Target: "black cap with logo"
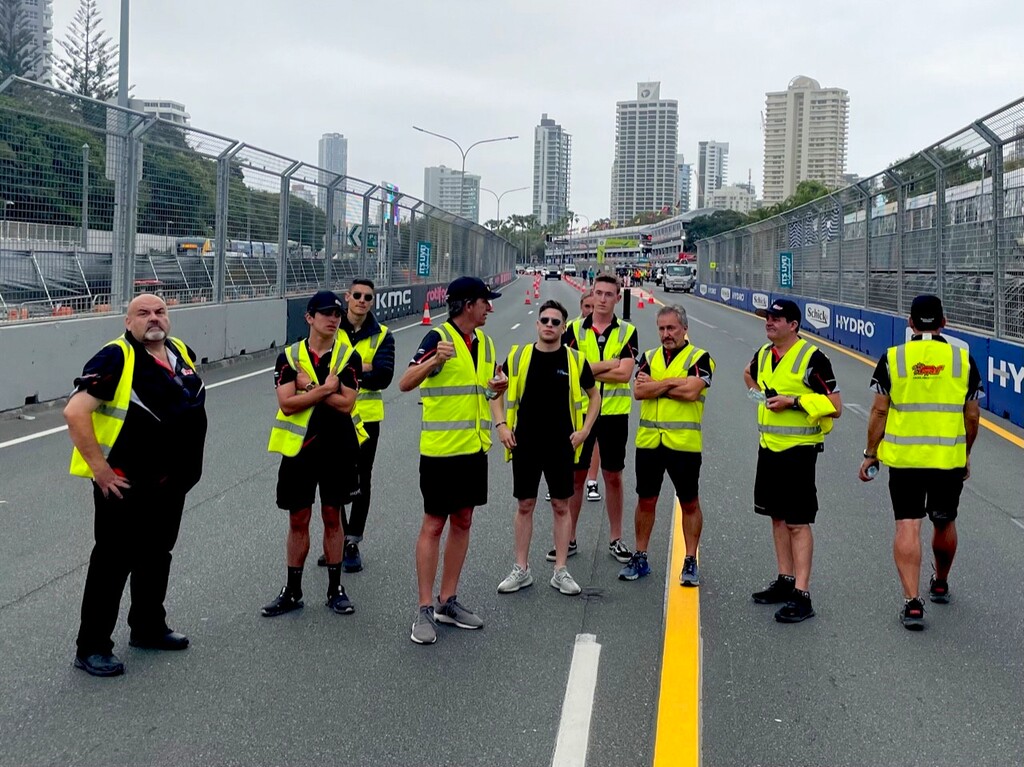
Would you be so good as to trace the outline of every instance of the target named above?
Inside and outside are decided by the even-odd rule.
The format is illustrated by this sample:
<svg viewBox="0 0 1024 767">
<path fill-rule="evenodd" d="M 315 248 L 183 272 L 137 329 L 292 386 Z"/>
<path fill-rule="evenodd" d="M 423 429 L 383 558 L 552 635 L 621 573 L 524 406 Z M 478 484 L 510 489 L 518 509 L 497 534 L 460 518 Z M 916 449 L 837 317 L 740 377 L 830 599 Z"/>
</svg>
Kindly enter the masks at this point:
<svg viewBox="0 0 1024 767">
<path fill-rule="evenodd" d="M 471 300 L 481 299 L 492 300 L 500 297 L 501 293 L 493 291 L 480 279 L 475 277 L 464 276 L 456 279 L 450 283 L 447 289 L 447 301 L 460 300 Z"/>
<path fill-rule="evenodd" d="M 915 297 L 911 305 L 910 318 L 915 328 L 923 331 L 940 329 L 945 319 L 941 299 L 933 295 L 925 294 Z"/>
<path fill-rule="evenodd" d="M 766 309 L 758 309 L 755 314 L 761 317 L 771 316 L 784 318 L 787 322 L 800 322 L 801 318 L 801 313 L 799 307 L 795 302 L 784 299 L 777 299 Z"/>
<path fill-rule="evenodd" d="M 333 309 L 344 311 L 344 308 L 341 299 L 332 291 L 323 290 L 316 293 L 308 301 L 306 310 L 310 315 L 323 311 Z"/>
</svg>

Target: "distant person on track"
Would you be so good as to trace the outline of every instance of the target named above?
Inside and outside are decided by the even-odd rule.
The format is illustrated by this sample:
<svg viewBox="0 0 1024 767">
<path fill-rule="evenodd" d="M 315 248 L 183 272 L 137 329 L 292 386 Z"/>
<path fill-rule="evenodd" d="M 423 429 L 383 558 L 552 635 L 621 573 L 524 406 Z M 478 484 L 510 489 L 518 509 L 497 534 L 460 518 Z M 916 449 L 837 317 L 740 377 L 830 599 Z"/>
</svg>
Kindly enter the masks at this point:
<svg viewBox="0 0 1024 767">
<path fill-rule="evenodd" d="M 274 370 L 278 409 L 267 450 L 281 454 L 277 486 L 277 507 L 288 512 L 289 524 L 286 540 L 287 580 L 278 597 L 261 609 L 262 617 L 276 617 L 303 607 L 302 575 L 310 544 L 309 526 L 318 488 L 324 529 L 323 548 L 328 572 L 327 607 L 338 615 L 352 614 L 355 608 L 340 581 L 344 536 L 341 510 L 358 488 L 357 464 L 360 444 L 367 440 L 366 430 L 352 418 L 362 367 L 361 357 L 338 330 L 344 310 L 341 300 L 332 291 L 319 291 L 308 301 L 305 318 L 310 330 L 308 337 L 287 347 L 278 357 Z"/>
<path fill-rule="evenodd" d="M 352 497 L 351 510 L 348 518 L 344 519 L 345 539 L 342 568 L 345 573 L 360 572 L 363 566 L 359 545 L 363 539 L 371 498 L 372 474 L 385 410 L 382 392 L 392 383 L 395 366 L 395 339 L 388 327 L 378 322 L 372 311 L 376 293 L 374 283 L 366 278 L 357 277 L 353 279 L 345 296 L 346 311 L 339 326 L 339 333 L 360 356 L 362 367 L 359 378 L 359 390 L 352 416 L 360 420 L 369 438 L 361 445 L 358 463 L 359 492 Z M 326 566 L 326 558 L 322 555 L 317 564 Z"/>
<path fill-rule="evenodd" d="M 539 306 L 537 325 L 538 340 L 533 344 L 513 345 L 503 368 L 508 378 L 509 409 L 506 417 L 502 397 L 492 400 L 491 407 L 499 438 L 506 449 L 506 459 L 512 462 L 514 497 L 519 501 L 514 521 L 515 563 L 511 572 L 498 586 L 498 593 L 512 593 L 534 583 L 528 557 L 539 485 L 542 473 L 547 483 L 554 517 L 555 565 L 550 585 L 566 595 L 578 595 L 582 589 L 568 572 L 566 562 L 571 529 L 569 502 L 574 490 L 574 466 L 600 412 L 600 398 L 590 366 L 578 351 L 563 346 L 561 340 L 568 313 L 560 303 L 550 300 Z M 588 410 L 583 410 L 585 396 Z"/>
<path fill-rule="evenodd" d="M 622 481 L 632 399 L 630 383 L 638 353 L 638 335 L 634 326 L 617 318 L 614 313 L 620 295 L 619 280 L 614 276 L 603 274 L 596 278 L 594 288 L 594 312 L 577 326 L 568 328 L 563 338 L 563 344 L 581 351 L 600 385 L 601 398 L 601 414 L 585 444 L 576 468 L 573 497 L 571 501 L 572 533 L 569 549 L 570 557 L 577 552 L 576 529 L 581 508 L 585 481 L 595 443 L 600 446 L 600 459 L 607 497 L 607 509 L 610 531 L 609 554 L 622 564 L 627 564 L 632 554 L 622 541 L 623 488 Z"/>
<path fill-rule="evenodd" d="M 793 301 L 781 299 L 757 313 L 765 318 L 766 335 L 770 342 L 757 351 L 743 376 L 753 398 L 758 400 L 759 449 L 754 489 L 754 510 L 758 514 L 770 517 L 779 575 L 765 589 L 751 595 L 758 604 L 785 603 L 775 614 L 776 621 L 795 624 L 815 615 L 809 592 L 813 552 L 812 526 L 818 510 L 815 471 L 818 454 L 823 451 L 825 435 L 832 429 L 833 421 L 841 415 L 841 398 L 830 361 L 821 351 L 798 335 L 801 317 L 800 309 Z"/>
<path fill-rule="evenodd" d="M 159 650 L 185 650 L 190 643 L 187 637 L 167 627 L 164 605 L 173 550 L 179 531 L 186 494 L 201 478 L 207 422 L 204 384 L 196 372 L 195 353 L 180 340 L 170 336 L 170 320 L 166 304 L 158 297 L 146 294 L 133 298 L 126 311 L 124 335 L 108 343 L 87 362 L 64 412 L 74 449 L 70 468 L 71 474 L 92 479 L 95 541 L 86 578 L 74 666 L 94 676 L 115 676 L 124 673 L 124 665 L 113 652 L 112 636 L 125 583 L 131 574 L 130 644 L 135 647 Z"/>
<path fill-rule="evenodd" d="M 698 489 L 702 455 L 702 425 L 706 390 L 711 384 L 715 364 L 709 353 L 691 344 L 687 338 L 688 322 L 686 312 L 681 306 L 665 306 L 658 311 L 656 320 L 661 346 L 645 353 L 638 364 L 633 396 L 641 402 L 639 427 L 637 432 L 635 462 L 638 501 L 635 513 L 636 548 L 630 561 L 619 573 L 619 579 L 630 581 L 646 576 L 650 571 L 647 553 L 664 475 L 668 473 L 681 507 L 683 538 L 686 552 L 679 582 L 684 586 L 698 586 L 700 581 L 696 556 L 703 525 Z"/>
<path fill-rule="evenodd" d="M 858 477 L 864 482 L 873 480 L 880 462 L 889 469 L 889 491 L 895 518 L 894 559 L 903 590 L 904 603 L 899 615 L 902 625 L 911 631 L 924 628 L 924 603 L 920 596 L 921 547 L 920 528 L 926 514 L 933 524 L 932 548 L 934 570 L 929 583 L 929 600 L 942 605 L 951 601 L 948 578 L 957 549 L 958 537 L 955 523 L 964 482 L 970 475 L 970 453 L 978 433 L 980 417 L 979 399 L 984 396 L 980 370 L 966 349 L 953 345 L 940 334 L 946 323 L 940 298 L 923 294 L 913 300 L 908 322 L 912 335 L 910 341 L 890 348 L 878 361 L 871 383 L 875 396 L 868 422 L 867 443 Z"/>
<path fill-rule="evenodd" d="M 436 643 L 436 621 L 470 630 L 483 628 L 482 619 L 458 601 L 457 591 L 468 548 L 474 508 L 487 503 L 487 452 L 491 445 L 491 419 L 489 399 L 502 394 L 509 384 L 506 376 L 497 376 L 494 343 L 482 330 L 491 309 L 490 301 L 501 296 L 476 277 L 459 277 L 448 286 L 447 297 L 449 319 L 428 332 L 399 383 L 400 391 L 407 392 L 419 387 L 423 405 L 420 438 L 420 487 L 424 503 L 424 515 L 416 546 L 418 607 L 410 639 L 419 645 Z M 447 523 L 448 529 L 439 595 L 435 602 L 433 590 L 440 556 L 440 539 Z"/>
</svg>

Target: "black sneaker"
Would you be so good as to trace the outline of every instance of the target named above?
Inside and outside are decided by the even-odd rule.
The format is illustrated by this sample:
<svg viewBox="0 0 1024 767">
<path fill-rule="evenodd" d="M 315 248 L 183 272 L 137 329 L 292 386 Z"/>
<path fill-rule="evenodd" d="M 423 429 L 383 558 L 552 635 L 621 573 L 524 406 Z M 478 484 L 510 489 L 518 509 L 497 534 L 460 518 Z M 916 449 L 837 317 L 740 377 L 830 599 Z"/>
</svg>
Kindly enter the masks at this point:
<svg viewBox="0 0 1024 767">
<path fill-rule="evenodd" d="M 342 568 L 344 572 L 349 573 L 360 572 L 363 568 L 360 553 L 357 543 L 350 542 L 345 544 L 342 563 Z"/>
<path fill-rule="evenodd" d="M 317 561 L 317 567 L 326 567 L 327 565 L 326 555 L 321 555 Z"/>
<path fill-rule="evenodd" d="M 262 617 L 274 617 L 302 608 L 303 604 L 301 593 L 295 594 L 289 592 L 287 587 L 284 587 L 278 597 L 270 603 L 264 606 L 261 610 Z"/>
<path fill-rule="evenodd" d="M 790 600 L 781 608 L 775 614 L 775 620 L 779 622 L 788 623 L 797 623 L 807 619 L 815 615 L 812 605 L 810 597 L 808 592 L 799 590 L 794 588 Z"/>
<path fill-rule="evenodd" d="M 795 587 L 795 577 L 780 575 L 777 579 L 769 583 L 766 589 L 751 594 L 753 601 L 759 604 L 769 604 L 786 603 L 792 598 Z"/>
<path fill-rule="evenodd" d="M 345 591 L 344 587 L 339 587 L 339 592 L 335 594 L 329 595 L 326 604 L 334 613 L 345 615 L 354 613 L 354 605 L 348 597 Z"/>
<path fill-rule="evenodd" d="M 924 613 L 925 611 L 923 601 L 918 597 L 906 600 L 903 608 L 900 613 L 900 620 L 902 625 L 908 630 L 921 631 L 924 627 Z"/>
<path fill-rule="evenodd" d="M 930 580 L 929 589 L 929 598 L 932 603 L 947 604 L 950 602 L 950 589 L 947 581 L 938 579 L 933 575 Z"/>
<path fill-rule="evenodd" d="M 574 539 L 569 542 L 567 553 L 567 557 L 570 557 L 578 553 L 577 541 Z M 546 556 L 546 561 L 552 562 L 556 561 L 556 549 L 550 549 Z"/>
</svg>

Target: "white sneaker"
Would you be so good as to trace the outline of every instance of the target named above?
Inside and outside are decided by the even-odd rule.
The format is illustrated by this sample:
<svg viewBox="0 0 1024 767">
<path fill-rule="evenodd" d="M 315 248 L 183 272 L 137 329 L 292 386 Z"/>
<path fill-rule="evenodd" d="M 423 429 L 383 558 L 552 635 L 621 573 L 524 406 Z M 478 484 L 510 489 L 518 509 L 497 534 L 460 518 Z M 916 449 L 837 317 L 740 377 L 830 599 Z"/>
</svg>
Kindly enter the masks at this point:
<svg viewBox="0 0 1024 767">
<path fill-rule="evenodd" d="M 587 481 L 586 492 L 586 497 L 589 502 L 597 502 L 603 499 L 598 488 L 598 481 Z"/>
<path fill-rule="evenodd" d="M 566 567 L 556 569 L 550 581 L 550 585 L 554 588 L 558 589 L 562 594 L 569 595 L 577 595 L 581 593 L 582 589 L 576 582 L 569 573 Z"/>
<path fill-rule="evenodd" d="M 533 578 L 528 566 L 524 569 L 517 564 L 515 564 L 510 574 L 498 585 L 497 589 L 498 593 L 513 593 L 523 588 L 530 586 L 533 582 Z"/>
</svg>

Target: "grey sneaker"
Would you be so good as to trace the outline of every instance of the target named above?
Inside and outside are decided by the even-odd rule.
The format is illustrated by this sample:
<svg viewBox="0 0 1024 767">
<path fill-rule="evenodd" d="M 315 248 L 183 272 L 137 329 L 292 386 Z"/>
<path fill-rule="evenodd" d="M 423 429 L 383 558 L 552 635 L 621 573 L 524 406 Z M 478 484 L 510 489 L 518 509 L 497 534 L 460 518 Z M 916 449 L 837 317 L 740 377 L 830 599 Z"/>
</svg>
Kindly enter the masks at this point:
<svg viewBox="0 0 1024 767">
<path fill-rule="evenodd" d="M 686 556 L 684 560 L 684 564 L 680 576 L 680 585 L 694 587 L 699 585 L 699 569 L 695 557 Z"/>
<path fill-rule="evenodd" d="M 528 566 L 524 569 L 517 564 L 515 564 L 510 574 L 504 580 L 500 582 L 497 588 L 498 593 L 512 593 L 529 586 L 533 583 L 533 577 Z"/>
<path fill-rule="evenodd" d="M 473 630 L 483 628 L 483 621 L 476 615 L 458 602 L 456 595 L 452 595 L 443 603 L 436 601 L 434 608 L 434 617 L 436 621 L 464 629 Z"/>
<path fill-rule="evenodd" d="M 598 482 L 594 480 L 591 480 L 586 482 L 586 497 L 588 502 L 597 502 L 602 500 L 602 497 L 598 487 Z"/>
<path fill-rule="evenodd" d="M 562 594 L 569 595 L 577 595 L 581 593 L 582 589 L 571 576 L 566 568 L 562 567 L 555 571 L 550 581 L 550 585 L 554 588 L 558 589 Z"/>
<path fill-rule="evenodd" d="M 431 644 L 435 643 L 437 638 L 433 607 L 429 605 L 419 606 L 415 621 L 412 627 L 411 640 L 418 644 Z"/>
<path fill-rule="evenodd" d="M 632 552 L 622 543 L 621 539 L 617 538 L 609 543 L 608 548 L 609 554 L 619 562 L 625 564 L 629 562 L 632 556 Z"/>
</svg>

